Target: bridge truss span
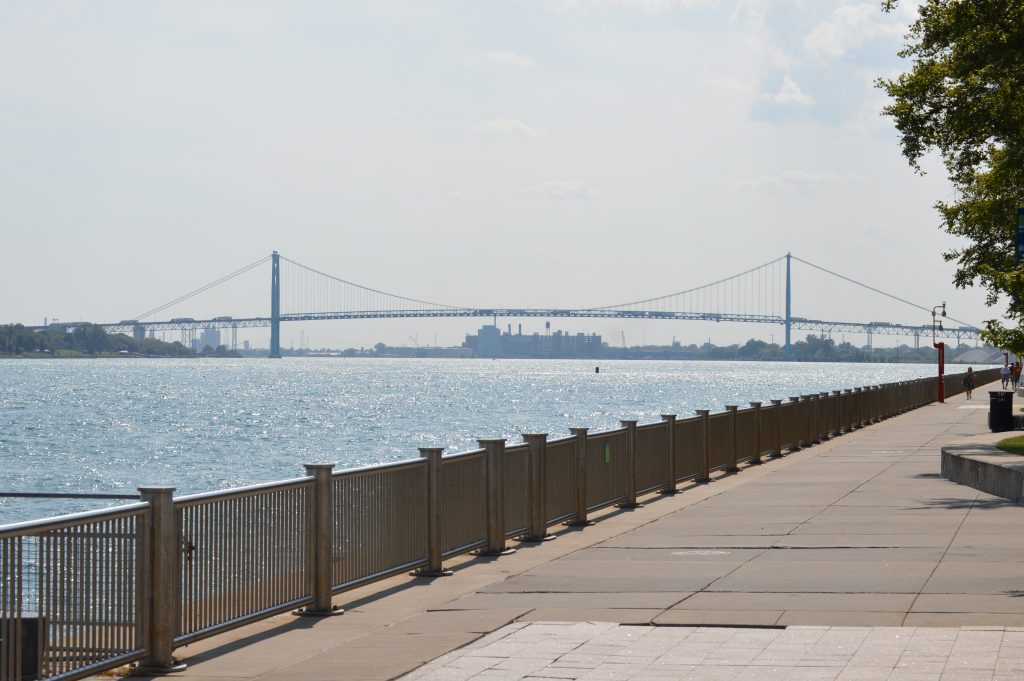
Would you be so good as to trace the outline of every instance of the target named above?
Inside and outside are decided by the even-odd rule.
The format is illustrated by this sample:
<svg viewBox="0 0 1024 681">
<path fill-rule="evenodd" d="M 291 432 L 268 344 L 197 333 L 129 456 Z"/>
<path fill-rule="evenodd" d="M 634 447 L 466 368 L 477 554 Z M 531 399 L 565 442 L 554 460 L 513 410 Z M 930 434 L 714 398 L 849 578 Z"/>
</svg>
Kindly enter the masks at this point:
<svg viewBox="0 0 1024 681">
<path fill-rule="evenodd" d="M 271 328 L 271 356 L 280 356 L 280 326 L 281 322 L 421 318 L 533 318 L 636 319 L 784 325 L 788 352 L 791 329 L 813 331 L 827 337 L 834 333 L 867 334 L 869 341 L 873 335 L 928 337 L 932 332 L 932 326 L 873 321 L 869 322 L 822 320 L 793 316 L 791 310 L 791 266 L 793 260 L 916 309 L 915 316 L 928 309 L 789 254 L 710 283 L 664 295 L 615 305 L 577 308 L 479 307 L 449 305 L 389 293 L 342 279 L 274 253 L 143 314 L 115 323 L 97 324 L 108 332 L 136 335 L 157 331 L 180 331 L 184 338 L 192 338 L 202 329 L 231 329 L 233 339 L 238 328 Z M 270 315 L 239 317 L 222 316 L 205 319 L 178 317 L 157 321 L 152 318 L 269 261 L 271 265 Z M 979 327 L 949 318 L 960 325 L 935 329 L 937 339 L 979 340 Z M 60 323 L 70 330 L 84 322 Z"/>
</svg>

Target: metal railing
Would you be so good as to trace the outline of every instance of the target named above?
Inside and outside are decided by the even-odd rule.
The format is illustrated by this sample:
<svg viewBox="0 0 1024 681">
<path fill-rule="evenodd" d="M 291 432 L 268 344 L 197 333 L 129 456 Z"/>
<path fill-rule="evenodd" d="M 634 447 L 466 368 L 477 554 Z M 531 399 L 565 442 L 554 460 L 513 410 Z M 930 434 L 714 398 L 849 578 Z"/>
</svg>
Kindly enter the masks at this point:
<svg viewBox="0 0 1024 681">
<path fill-rule="evenodd" d="M 687 419 L 669 415 L 650 425 L 623 420 L 621 429 L 593 433 L 576 427 L 570 437 L 548 441 L 546 434 L 524 434 L 525 443 L 506 447 L 505 440 L 480 440 L 482 449 L 444 457 L 438 448 L 422 448 L 420 459 L 336 472 L 330 464 L 308 465 L 305 477 L 250 487 L 172 498 L 173 488 L 141 488 L 143 503 L 0 527 L 0 681 L 79 678 L 133 661 L 154 669 L 173 669 L 173 648 L 294 607 L 319 616 L 334 613 L 331 595 L 406 571 L 425 576 L 444 575 L 443 560 L 472 551 L 494 555 L 508 551 L 505 540 L 541 541 L 555 523 L 586 525 L 592 512 L 612 505 L 633 506 L 638 495 L 656 492 L 674 493 L 680 481 L 708 482 L 713 471 L 730 471 L 834 437 L 934 401 L 937 379 L 930 378 L 793 397 L 711 415 L 706 409 Z M 961 374 L 946 377 L 947 395 L 962 393 Z M 977 371 L 978 385 L 997 379 L 998 369 Z"/>
<path fill-rule="evenodd" d="M 149 504 L 132 504 L 113 509 L 16 524 L 0 528 L 0 681 L 14 681 L 26 678 L 66 678 L 82 676 L 144 658 L 146 651 L 146 586 L 141 582 L 149 572 L 147 544 Z"/>
</svg>

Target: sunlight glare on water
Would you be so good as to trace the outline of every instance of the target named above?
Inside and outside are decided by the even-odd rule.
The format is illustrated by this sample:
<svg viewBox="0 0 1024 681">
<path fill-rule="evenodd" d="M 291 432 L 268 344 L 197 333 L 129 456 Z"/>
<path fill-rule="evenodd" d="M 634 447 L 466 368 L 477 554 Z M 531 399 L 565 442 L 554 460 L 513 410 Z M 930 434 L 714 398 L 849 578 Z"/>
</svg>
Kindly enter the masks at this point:
<svg viewBox="0 0 1024 681">
<path fill-rule="evenodd" d="M 568 435 L 570 427 L 588 427 L 593 431 L 618 428 L 620 418 L 651 422 L 670 412 L 686 417 L 701 407 L 720 412 L 727 403 L 747 406 L 749 402 L 934 375 L 932 365 L 657 361 L 353 359 L 220 360 L 0 360 L 0 491 L 134 493 L 139 485 L 172 485 L 184 494 L 302 476 L 304 463 L 331 462 L 341 469 L 416 457 L 418 447 L 445 447 L 448 453 L 477 448 L 477 438 L 507 437 L 512 444 L 525 432 L 547 432 L 552 439 Z M 0 498 L 0 523 L 98 507 L 96 500 L 61 501 Z"/>
</svg>

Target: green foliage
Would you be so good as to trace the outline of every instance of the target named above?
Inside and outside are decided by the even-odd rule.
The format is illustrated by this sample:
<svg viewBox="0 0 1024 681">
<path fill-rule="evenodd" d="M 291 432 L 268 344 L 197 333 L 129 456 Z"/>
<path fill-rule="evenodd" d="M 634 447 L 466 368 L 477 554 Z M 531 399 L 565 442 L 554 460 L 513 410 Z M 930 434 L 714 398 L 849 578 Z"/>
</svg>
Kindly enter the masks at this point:
<svg viewBox="0 0 1024 681">
<path fill-rule="evenodd" d="M 957 194 L 954 201 L 935 203 L 945 230 L 968 241 L 963 247 L 945 252 L 944 259 L 958 262 L 953 282 L 960 288 L 980 284 L 986 291 L 989 306 L 1006 301 L 1004 316 L 1019 325 L 1024 319 L 1024 274 L 1014 264 L 1016 209 L 1024 206 L 1024 0 L 925 0 L 908 34 L 907 43 L 899 56 L 913 60 L 911 70 L 893 79 L 879 79 L 878 84 L 893 99 L 883 112 L 892 117 L 901 135 L 902 152 L 913 168 L 921 172 L 920 161 L 928 152 L 938 151 Z M 994 320 L 988 322 L 983 338 L 994 345 L 1024 354 L 1024 333 L 1018 328 L 1007 328 Z M 892 11 L 900 0 L 884 0 L 883 10 Z"/>
<path fill-rule="evenodd" d="M 790 358 L 794 361 L 810 361 L 815 362 L 936 363 L 936 351 L 930 346 L 915 349 L 910 347 L 869 349 L 855 346 L 848 342 L 836 343 L 833 339 L 809 334 L 804 340 L 792 342 Z M 727 360 L 752 361 L 781 361 L 785 359 L 784 347 L 752 338 L 742 345 L 718 346 L 711 344 L 665 347 L 650 346 L 643 348 L 630 348 L 627 354 L 614 356 L 675 359 Z M 950 361 L 954 361 L 955 350 L 951 349 L 946 358 Z"/>
<path fill-rule="evenodd" d="M 0 325 L 0 355 L 47 355 L 55 357 L 67 357 L 115 355 L 125 352 L 134 355 L 181 357 L 195 355 L 192 351 L 178 342 L 168 343 L 149 338 L 138 341 L 123 334 L 109 335 L 100 326 L 84 324 L 67 333 L 57 326 L 37 331 L 18 325 Z"/>
</svg>

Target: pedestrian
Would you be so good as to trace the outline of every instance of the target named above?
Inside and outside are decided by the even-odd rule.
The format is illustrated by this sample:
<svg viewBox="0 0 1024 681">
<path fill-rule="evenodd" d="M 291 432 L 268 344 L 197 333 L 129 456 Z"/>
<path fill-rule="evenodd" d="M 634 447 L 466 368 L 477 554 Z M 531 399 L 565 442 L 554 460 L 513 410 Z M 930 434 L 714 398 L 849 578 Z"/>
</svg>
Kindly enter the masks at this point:
<svg viewBox="0 0 1024 681">
<path fill-rule="evenodd" d="M 1003 391 L 1008 388 L 1009 379 L 1012 372 L 1008 364 L 1004 364 L 1004 366 L 1000 370 L 1000 378 Z"/>
<path fill-rule="evenodd" d="M 973 372 L 973 368 L 969 367 L 966 373 L 963 377 L 963 385 L 966 395 L 966 399 L 971 400 L 972 398 L 972 393 L 975 386 L 975 378 Z"/>
<path fill-rule="evenodd" d="M 1013 389 L 1016 390 L 1019 386 L 1022 369 L 1022 365 L 1019 359 L 1014 365 L 1012 369 L 1012 381 Z"/>
</svg>

